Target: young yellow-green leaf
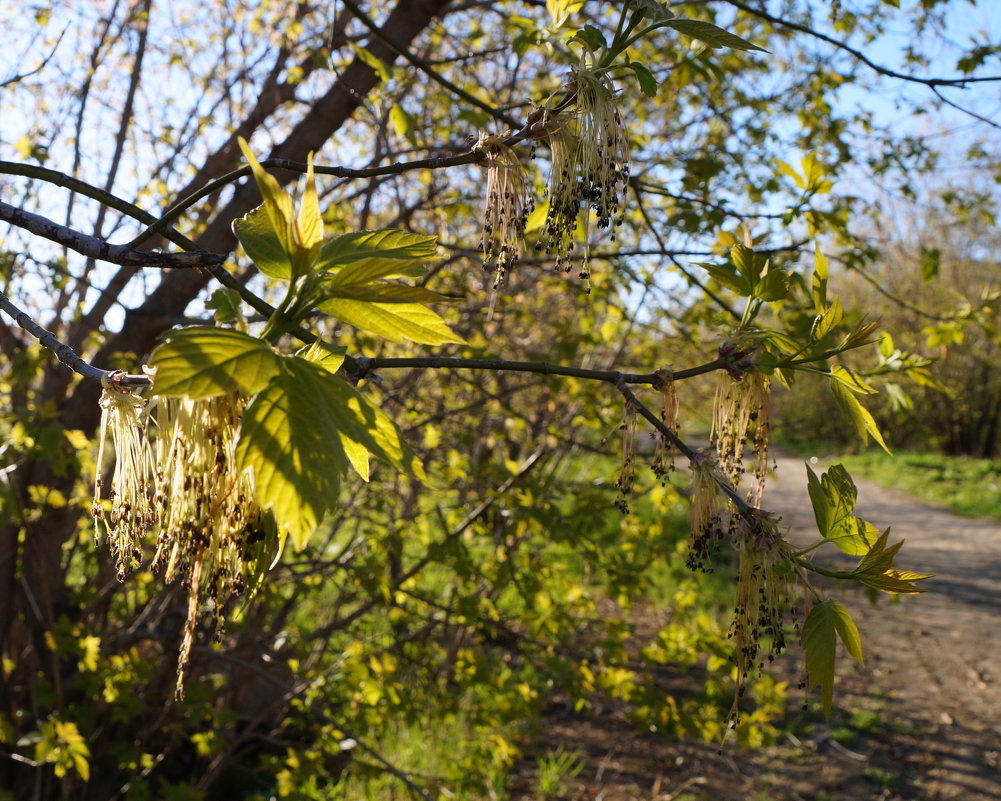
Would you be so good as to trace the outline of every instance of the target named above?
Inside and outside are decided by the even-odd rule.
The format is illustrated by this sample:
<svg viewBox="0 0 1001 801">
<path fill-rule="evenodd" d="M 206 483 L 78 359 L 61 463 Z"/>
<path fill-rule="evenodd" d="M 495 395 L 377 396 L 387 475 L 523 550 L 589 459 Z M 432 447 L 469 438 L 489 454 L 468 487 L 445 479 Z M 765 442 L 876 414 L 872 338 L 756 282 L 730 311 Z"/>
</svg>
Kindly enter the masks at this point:
<svg viewBox="0 0 1001 801">
<path fill-rule="evenodd" d="M 750 296 L 753 288 L 751 283 L 734 268 L 730 263 L 719 265 L 708 263 L 699 263 L 710 275 L 717 282 L 722 286 L 735 292 L 742 297 Z"/>
<path fill-rule="evenodd" d="M 341 478 L 349 462 L 343 449 L 339 430 L 326 399 L 318 395 L 315 381 L 310 380 L 312 370 L 328 374 L 322 367 L 300 360 L 295 360 L 311 367 L 311 371 L 288 369 L 288 358 L 282 369 L 265 389 L 257 395 L 244 412 L 235 454 L 239 469 L 252 469 L 257 500 L 263 508 L 271 510 L 279 527 L 288 533 L 294 548 L 302 549 L 326 512 L 337 502 Z"/>
<path fill-rule="evenodd" d="M 730 250 L 731 259 L 741 275 L 753 286 L 760 278 L 767 259 L 758 255 L 752 249 L 738 242 Z"/>
<path fill-rule="evenodd" d="M 387 230 L 353 232 L 330 239 L 321 247 L 317 270 L 335 271 L 330 279 L 333 284 L 340 285 L 367 283 L 376 279 L 394 277 L 410 274 L 413 267 L 433 260 L 437 258 L 436 237 L 391 229 Z"/>
<path fill-rule="evenodd" d="M 839 298 L 836 296 L 830 306 L 815 318 L 814 324 L 810 335 L 812 341 L 817 342 L 824 338 L 840 324 L 844 316 L 843 310 Z"/>
<path fill-rule="evenodd" d="M 408 340 L 422 344 L 437 345 L 449 343 L 464 343 L 463 339 L 451 331 L 440 316 L 424 306 L 414 303 L 378 303 L 336 298 L 319 303 L 319 309 L 340 320 L 356 327 L 376 334 L 398 343 Z"/>
<path fill-rule="evenodd" d="M 392 65 L 384 61 L 371 52 L 360 45 L 352 42 L 351 46 L 358 58 L 364 63 L 373 69 L 383 82 L 388 82 L 394 78 L 394 73 Z"/>
<path fill-rule="evenodd" d="M 572 15 L 579 11 L 583 4 L 583 0 L 546 0 L 546 6 L 552 18 L 552 27 L 557 29 L 562 27 Z"/>
<path fill-rule="evenodd" d="M 752 295 L 757 299 L 768 302 L 782 300 L 788 295 L 790 287 L 789 282 L 789 275 L 786 271 L 772 268 L 755 284 Z"/>
<path fill-rule="evenodd" d="M 320 339 L 316 339 L 308 346 L 301 349 L 296 355 L 306 360 L 320 365 L 332 373 L 336 373 L 343 364 L 346 351 L 345 347 L 331 345 Z"/>
<path fill-rule="evenodd" d="M 364 460 L 364 473 L 361 466 L 363 460 L 352 455 L 357 449 L 349 449 L 348 441 L 359 446 L 377 458 L 386 462 L 402 472 L 422 480 L 426 479 L 422 465 L 403 438 L 399 430 L 389 417 L 343 379 L 328 372 L 318 374 L 314 369 L 312 385 L 327 406 L 329 412 L 337 427 L 349 458 L 360 474 L 367 480 L 367 455 Z M 290 359 L 289 364 L 306 384 L 301 366 Z"/>
<path fill-rule="evenodd" d="M 369 453 L 387 462 L 397 469 L 424 481 L 424 469 L 392 421 L 346 382 L 319 363 L 292 356 L 282 359 L 281 369 L 269 385 L 251 402 L 244 414 L 236 450 L 236 461 L 241 469 L 252 469 L 258 500 L 264 508 L 271 509 L 280 528 L 288 533 L 294 547 L 301 550 L 326 512 L 336 504 L 341 479 L 350 464 L 367 481 Z"/>
<path fill-rule="evenodd" d="M 812 295 L 816 314 L 822 314 L 827 307 L 828 266 L 826 257 L 817 244 L 815 248 L 815 263 L 812 281 Z M 789 164 L 784 166 L 790 170 Z"/>
<path fill-rule="evenodd" d="M 815 604 L 811 609 L 803 625 L 800 640 L 805 656 L 808 689 L 821 688 L 823 713 L 827 719 L 831 716 L 836 657 L 836 643 L 839 636 L 850 654 L 861 663 L 862 659 L 861 646 L 857 630 L 847 611 L 837 600 L 826 600 Z"/>
<path fill-rule="evenodd" d="M 890 531 L 888 527 L 860 561 L 850 575 L 866 585 L 888 593 L 918 593 L 926 591 L 916 586 L 914 582 L 933 577 L 933 574 L 921 574 L 893 569 L 893 562 L 903 544 L 903 540 L 891 546 L 886 546 Z"/>
<path fill-rule="evenodd" d="M 763 48 L 753 44 L 736 35 L 726 31 L 708 22 L 689 19 L 674 18 L 663 21 L 665 25 L 672 28 L 685 35 L 698 40 L 713 48 L 725 47 L 743 51 L 752 51 L 769 52 Z"/>
<path fill-rule="evenodd" d="M 151 353 L 150 364 L 157 370 L 152 391 L 153 395 L 182 396 L 197 399 L 235 392 L 251 395 L 263 389 L 277 372 L 280 358 L 266 342 L 238 331 L 209 327 L 192 327 L 169 331 L 163 338 L 163 342 Z"/>
<path fill-rule="evenodd" d="M 830 370 L 830 377 L 842 384 L 851 391 L 858 394 L 875 394 L 879 391 L 867 383 L 855 372 L 841 365 L 833 365 Z"/>
<path fill-rule="evenodd" d="M 294 222 L 294 205 L 291 196 L 283 190 L 276 180 L 262 168 L 244 139 L 240 137 L 238 141 L 241 150 L 251 166 L 255 180 L 263 199 L 268 218 L 282 248 L 294 266 L 295 245 L 293 232 Z"/>
<path fill-rule="evenodd" d="M 805 180 L 803 178 L 793 167 L 783 160 L 776 159 L 776 164 L 778 167 L 780 172 L 786 175 L 792 179 L 798 188 L 805 189 L 807 185 Z"/>
<path fill-rule="evenodd" d="M 878 532 L 871 524 L 858 518 L 853 514 L 857 498 L 857 490 L 848 472 L 840 464 L 833 466 L 818 479 L 808 464 L 808 492 L 811 500 L 818 529 L 821 535 L 843 552 L 852 556 L 859 556 L 868 553 L 873 543 L 877 540 Z"/>
<path fill-rule="evenodd" d="M 833 380 L 829 383 L 835 399 L 843 414 L 851 420 L 864 442 L 868 442 L 868 437 L 872 436 L 876 441 L 887 453 L 892 453 L 886 444 L 871 413 L 862 405 L 851 391 L 839 380 Z"/>
<path fill-rule="evenodd" d="M 401 107 L 398 103 L 394 103 L 390 109 L 389 120 L 393 127 L 396 134 L 401 138 L 405 139 L 413 144 L 416 144 L 415 133 L 418 127 L 418 121 L 416 117 Z"/>
<path fill-rule="evenodd" d="M 262 205 L 241 218 L 234 220 L 232 224 L 233 232 L 255 265 L 266 275 L 273 278 L 289 281 L 292 273 L 291 257 L 282 244 L 272 225 L 266 209 Z"/>
<path fill-rule="evenodd" d="M 307 158 L 307 164 L 306 185 L 295 227 L 295 232 L 298 244 L 304 252 L 303 255 L 307 262 L 312 262 L 317 255 L 324 236 L 324 228 L 317 194 L 313 164 L 313 155 L 311 151 Z"/>
</svg>

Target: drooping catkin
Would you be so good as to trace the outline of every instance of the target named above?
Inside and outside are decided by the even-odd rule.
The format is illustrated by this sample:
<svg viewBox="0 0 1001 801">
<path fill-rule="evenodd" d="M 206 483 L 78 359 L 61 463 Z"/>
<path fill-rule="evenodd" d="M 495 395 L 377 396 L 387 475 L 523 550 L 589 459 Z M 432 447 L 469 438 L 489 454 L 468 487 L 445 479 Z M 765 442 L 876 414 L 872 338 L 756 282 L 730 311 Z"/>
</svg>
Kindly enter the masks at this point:
<svg viewBox="0 0 1001 801">
<path fill-rule="evenodd" d="M 93 509 L 98 537 L 103 522 L 119 581 L 124 581 L 127 572 L 140 564 L 142 559 L 142 540 L 147 530 L 154 524 L 156 517 L 153 507 L 155 465 L 153 453 L 147 433 L 147 399 L 116 385 L 113 375 L 103 382 L 104 388 L 99 402 L 102 411 L 93 504 Z M 103 500 L 103 480 L 102 473 L 107 435 L 110 429 L 115 458 L 110 490 L 110 509 L 106 515 Z"/>
</svg>

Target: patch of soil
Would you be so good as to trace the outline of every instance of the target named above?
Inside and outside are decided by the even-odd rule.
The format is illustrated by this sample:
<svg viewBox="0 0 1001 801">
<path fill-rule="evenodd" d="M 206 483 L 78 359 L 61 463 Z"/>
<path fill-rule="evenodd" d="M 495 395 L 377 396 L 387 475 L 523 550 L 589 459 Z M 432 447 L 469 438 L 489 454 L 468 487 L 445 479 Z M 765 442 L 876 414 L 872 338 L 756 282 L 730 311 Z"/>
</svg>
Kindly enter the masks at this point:
<svg viewBox="0 0 1001 801">
<path fill-rule="evenodd" d="M 998 801 L 1001 797 L 1001 526 L 991 522 L 960 518 L 945 510 L 922 504 L 902 493 L 856 479 L 859 492 L 858 514 L 881 528 L 892 525 L 891 542 L 906 539 L 895 566 L 937 576 L 923 583 L 930 592 L 871 604 L 861 590 L 834 586 L 833 593 L 848 607 L 861 631 L 866 664 L 858 667 L 844 652 L 839 658 L 834 713 L 828 723 L 791 708 L 784 741 L 771 748 L 745 752 L 729 744 L 722 749 L 701 743 L 672 741 L 638 730 L 621 709 L 606 707 L 575 715 L 562 710 L 546 716 L 536 750 L 539 755 L 558 747 L 579 753 L 584 768 L 554 797 L 574 801 L 944 801 Z M 763 506 L 782 515 L 791 541 L 806 544 L 817 537 L 806 488 L 805 471 L 801 460 L 779 458 L 775 479 L 769 483 Z M 533 762 L 526 760 L 511 779 L 511 798 L 536 800 L 538 786 Z M 794 648 L 781 667 L 795 687 L 801 654 Z"/>
</svg>

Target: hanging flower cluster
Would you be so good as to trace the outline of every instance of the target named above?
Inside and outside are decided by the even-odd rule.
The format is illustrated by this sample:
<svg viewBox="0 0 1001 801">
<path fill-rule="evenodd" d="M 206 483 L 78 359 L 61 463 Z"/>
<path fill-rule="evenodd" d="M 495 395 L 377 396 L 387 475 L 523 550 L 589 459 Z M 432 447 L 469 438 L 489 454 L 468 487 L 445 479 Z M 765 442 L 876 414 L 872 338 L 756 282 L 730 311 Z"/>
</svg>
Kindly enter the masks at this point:
<svg viewBox="0 0 1001 801">
<path fill-rule="evenodd" d="M 486 198 L 482 236 L 479 247 L 483 254 L 483 267 L 494 272 L 494 290 L 500 286 L 521 257 L 523 246 L 523 239 L 528 217 L 534 207 L 534 199 L 530 180 L 517 154 L 502 141 L 510 132 L 501 135 L 481 134 L 471 149 L 484 154 L 487 171 Z"/>
<path fill-rule="evenodd" d="M 696 453 L 691 462 L 692 475 L 691 528 L 687 565 L 691 570 L 709 572 L 712 568 L 712 557 L 718 552 L 721 542 L 731 538 L 735 528 L 735 518 L 730 509 L 730 503 L 718 480 L 719 459 L 714 450 L 710 448 Z"/>
<path fill-rule="evenodd" d="M 629 507 L 629 501 L 635 476 L 636 443 L 637 411 L 631 403 L 627 403 L 623 421 L 619 427 L 621 431 L 622 458 L 620 472 L 616 485 L 617 489 L 616 506 L 624 514 L 628 513 Z"/>
<path fill-rule="evenodd" d="M 628 145 L 615 102 L 615 89 L 606 73 L 592 69 L 584 61 L 567 75 L 561 102 L 536 109 L 528 118 L 527 129 L 529 136 L 548 145 L 551 165 L 547 184 L 548 210 L 537 248 L 553 258 L 557 272 L 571 271 L 575 241 L 582 212 L 584 216 L 584 254 L 579 273 L 589 290 L 588 246 L 591 210 L 596 215 L 598 228 L 614 228 L 621 223 L 621 195 L 629 180 Z M 523 234 L 534 203 L 531 184 L 517 155 L 504 142 L 504 137 L 482 133 L 472 146 L 472 151 L 484 154 L 487 171 L 486 198 L 481 248 L 485 268 L 495 272 L 495 289 L 521 256 Z"/>
<path fill-rule="evenodd" d="M 793 571 L 794 559 L 792 549 L 779 532 L 777 518 L 764 512 L 754 516 L 753 521 L 744 520 L 734 544 L 738 551 L 737 598 L 729 637 L 734 640 L 737 672 L 737 689 L 731 716 L 735 719 L 745 679 L 753 671 L 761 671 L 766 657 L 769 662 L 786 647 L 783 627 L 790 608 L 788 595 L 789 577 Z"/>
<path fill-rule="evenodd" d="M 657 381 L 652 387 L 660 392 L 661 402 L 660 418 L 665 427 L 674 432 L 678 432 L 678 419 L 679 403 L 671 371 L 666 369 L 656 371 Z M 675 446 L 663 433 L 657 433 L 656 438 L 655 452 L 651 467 L 654 473 L 662 482 L 666 482 L 668 474 L 674 469 Z"/>
<path fill-rule="evenodd" d="M 101 523 L 104 523 L 112 556 L 115 560 L 117 579 L 123 581 L 128 570 L 138 566 L 142 558 L 141 540 L 156 518 L 152 507 L 154 468 L 153 456 L 147 436 L 147 400 L 115 384 L 115 373 L 102 380 L 100 440 L 92 510 L 95 518 L 95 530 L 100 540 Z M 103 479 L 100 468 L 103 463 L 107 434 L 110 429 L 116 458 L 110 489 L 110 510 L 106 516 L 103 501 Z"/>
<path fill-rule="evenodd" d="M 107 385 L 101 402 L 104 413 L 99 464 L 103 458 L 104 430 L 111 428 L 116 454 L 112 492 L 112 507 L 107 519 L 108 537 L 120 579 L 141 563 L 143 536 L 156 525 L 158 533 L 151 569 L 163 572 L 167 583 L 181 578 L 188 592 L 188 607 L 178 665 L 178 695 L 182 690 L 195 630 L 203 608 L 210 605 L 217 638 L 222 636 L 226 599 L 239 594 L 258 577 L 265 554 L 266 533 L 274 527 L 256 502 L 251 474 L 237 470 L 235 459 L 236 434 L 246 400 L 233 394 L 198 400 L 160 397 L 156 402 L 154 443 L 146 430 L 151 417 L 145 398 Z M 100 476 L 95 487 L 94 515 L 103 519 Z"/>
<path fill-rule="evenodd" d="M 767 465 L 770 412 L 770 378 L 763 373 L 753 369 L 753 360 L 747 359 L 748 366 L 745 372 L 734 369 L 721 376 L 714 400 L 711 437 L 711 442 L 718 452 L 722 471 L 735 485 L 740 483 L 745 471 L 743 458 L 749 435 L 752 436 L 751 445 L 755 457 L 754 480 L 748 491 L 748 501 L 757 506 L 763 492 Z"/>
<path fill-rule="evenodd" d="M 235 451 L 238 426 L 246 401 L 236 394 L 226 394 L 204 399 L 162 398 L 158 401 L 156 441 L 158 490 L 156 498 L 156 514 L 161 524 L 152 565 L 154 570 L 163 570 L 167 583 L 184 576 L 189 592 L 189 603 L 178 666 L 178 688 L 180 692 L 201 608 L 208 602 L 213 612 L 216 637 L 222 636 L 226 598 L 243 593 L 247 583 L 246 571 L 254 565 L 253 545 L 264 538 L 264 513 L 256 502 L 250 473 L 236 470 Z"/>
</svg>

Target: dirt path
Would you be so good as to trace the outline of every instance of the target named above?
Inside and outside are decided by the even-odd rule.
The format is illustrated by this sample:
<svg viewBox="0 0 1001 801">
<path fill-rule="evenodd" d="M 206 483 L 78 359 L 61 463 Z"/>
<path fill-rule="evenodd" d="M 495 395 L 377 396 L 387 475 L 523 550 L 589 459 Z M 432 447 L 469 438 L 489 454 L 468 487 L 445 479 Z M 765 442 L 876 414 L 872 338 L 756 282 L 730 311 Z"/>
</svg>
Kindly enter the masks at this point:
<svg viewBox="0 0 1001 801">
<path fill-rule="evenodd" d="M 795 712 L 795 699 L 790 705 L 792 734 L 777 747 L 748 752 L 691 742 L 673 742 L 640 732 L 615 710 L 595 710 L 579 716 L 546 717 L 538 748 L 562 746 L 582 756 L 583 770 L 558 798 L 576 801 L 960 801 L 1001 801 L 1001 525 L 958 517 L 942 509 L 919 504 L 906 495 L 858 479 L 859 515 L 881 527 L 892 526 L 891 542 L 906 539 L 897 567 L 937 575 L 926 583 L 930 592 L 892 602 L 886 595 L 873 607 L 860 589 L 837 587 L 834 593 L 849 608 L 861 631 L 867 664 L 860 668 L 843 652 L 839 661 L 834 713 L 829 723 Z M 779 457 L 775 477 L 769 484 L 762 506 L 781 514 L 794 542 L 807 544 L 817 537 L 807 490 L 803 460 Z M 535 801 L 534 774 L 530 767 L 513 781 L 511 798 Z M 777 666 L 795 683 L 802 656 L 795 650 Z"/>
<path fill-rule="evenodd" d="M 881 528 L 892 526 L 891 541 L 907 540 L 898 559 L 898 567 L 936 575 L 925 583 L 930 592 L 872 606 L 857 592 L 850 594 L 851 610 L 862 633 L 867 662 L 860 678 L 886 697 L 885 716 L 902 722 L 901 730 L 916 733 L 918 742 L 903 745 L 907 775 L 902 777 L 918 794 L 902 797 L 988 801 L 1001 800 L 1001 525 L 987 521 L 961 518 L 946 510 L 918 503 L 903 493 L 857 479 L 859 494 L 858 514 Z M 815 532 L 802 459 L 779 458 L 775 479 L 766 491 L 763 506 L 781 513 L 794 541 L 810 541 Z"/>
</svg>

